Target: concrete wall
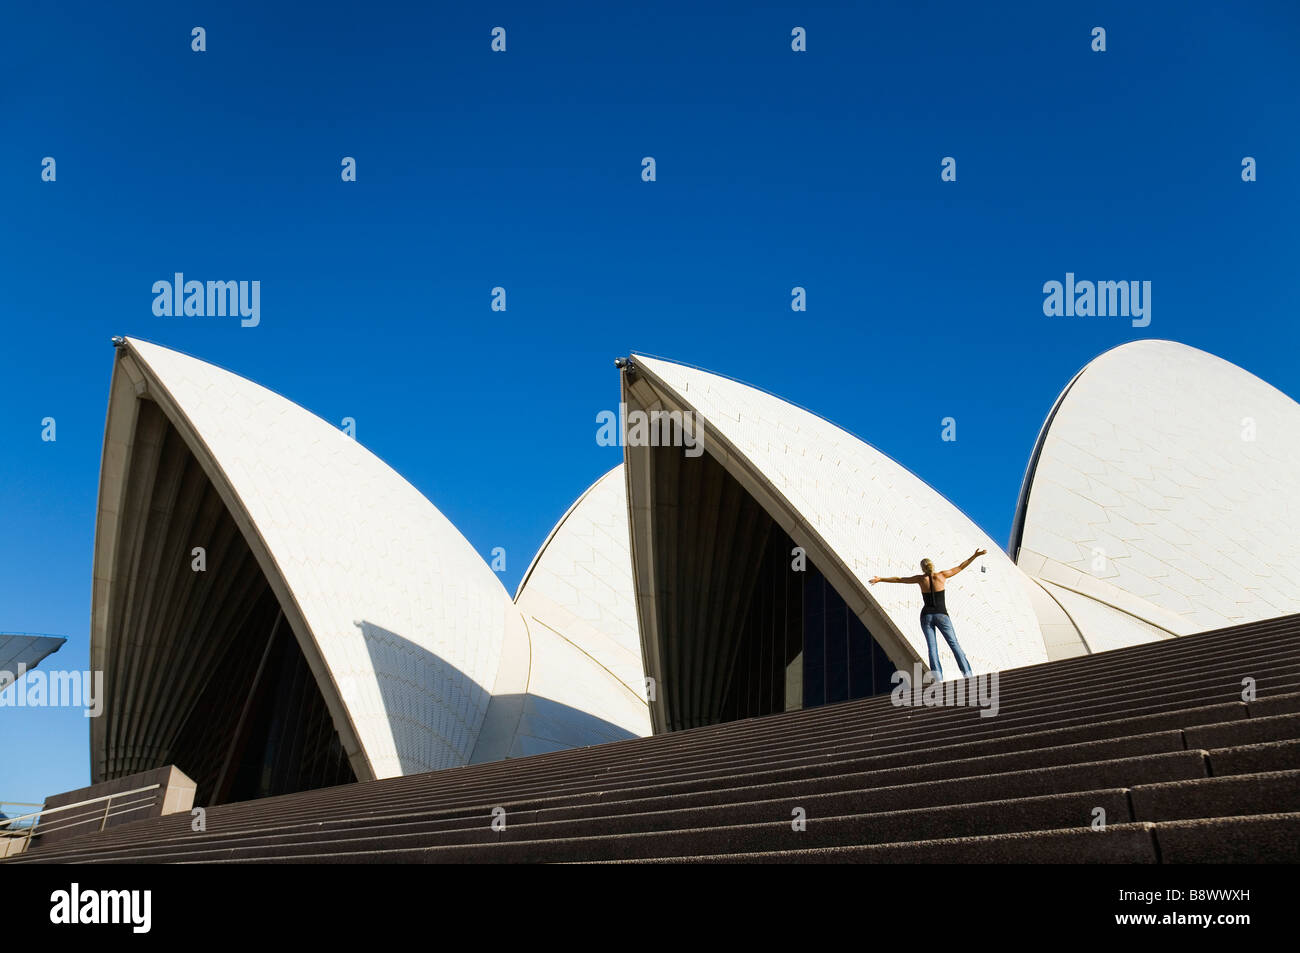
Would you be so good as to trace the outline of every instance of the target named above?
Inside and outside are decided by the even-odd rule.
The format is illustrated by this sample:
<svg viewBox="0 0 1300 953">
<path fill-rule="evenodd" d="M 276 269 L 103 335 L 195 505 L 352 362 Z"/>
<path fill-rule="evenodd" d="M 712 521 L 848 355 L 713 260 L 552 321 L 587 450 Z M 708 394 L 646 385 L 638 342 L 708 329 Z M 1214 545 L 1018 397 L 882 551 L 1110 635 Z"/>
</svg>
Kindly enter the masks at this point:
<svg viewBox="0 0 1300 953">
<path fill-rule="evenodd" d="M 42 818 L 37 828 L 36 846 L 41 846 L 99 830 L 102 821 L 105 829 L 163 815 L 190 811 L 194 803 L 195 783 L 174 765 L 135 774 L 47 797 L 44 806 L 45 811 L 97 798 L 159 784 L 159 788 L 108 802 L 102 802 L 64 811 Z M 107 821 L 104 823 L 105 803 L 109 804 Z"/>
</svg>

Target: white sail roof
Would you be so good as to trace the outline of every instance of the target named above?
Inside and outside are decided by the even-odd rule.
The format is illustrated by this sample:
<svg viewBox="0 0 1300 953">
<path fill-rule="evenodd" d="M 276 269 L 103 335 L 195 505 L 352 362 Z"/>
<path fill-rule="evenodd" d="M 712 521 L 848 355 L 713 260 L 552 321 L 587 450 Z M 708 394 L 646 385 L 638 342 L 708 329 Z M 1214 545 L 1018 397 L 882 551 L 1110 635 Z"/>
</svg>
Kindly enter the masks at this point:
<svg viewBox="0 0 1300 953">
<path fill-rule="evenodd" d="M 426 498 L 390 467 L 337 428 L 277 394 L 215 366 L 153 344 L 129 338 L 123 343 L 136 391 L 115 387 L 113 401 L 123 405 L 141 391 L 156 402 L 185 438 L 251 545 L 316 676 L 359 779 L 380 778 L 466 764 L 474 747 L 501 659 L 508 617 L 518 626 L 517 614 L 500 582 L 465 538 Z M 120 507 L 117 497 L 131 453 L 131 429 L 121 407 L 110 406 L 97 541 L 92 657 L 103 658 Z"/>
<path fill-rule="evenodd" d="M 1300 611 L 1300 405 L 1259 378 L 1217 357 L 1174 341 L 1148 340 L 1123 345 L 1092 360 L 1064 391 L 1040 437 L 1021 497 L 1012 549 L 1025 572 L 1181 635 Z M 1121 642 L 1140 637 L 1137 629 Z"/>
<path fill-rule="evenodd" d="M 840 593 L 852 605 L 862 599 L 877 607 L 907 642 L 917 660 L 928 656 L 919 621 L 920 596 L 915 587 L 867 583 L 873 575 L 915 575 L 922 557 L 931 557 L 938 568 L 950 568 L 981 547 L 989 554 L 951 582 L 947 599 L 962 646 L 975 671 L 999 670 L 1047 660 L 1047 655 L 1024 577 L 992 539 L 933 488 L 878 450 L 835 425 L 784 400 L 739 382 L 676 363 L 635 355 L 637 372 L 648 374 L 657 389 L 668 388 L 677 404 L 696 413 L 705 430 L 706 447 L 729 467 L 743 470 L 766 485 L 798 524 L 792 535 L 802 546 L 806 539 L 820 539 L 829 553 L 842 564 L 858 593 Z"/>
<path fill-rule="evenodd" d="M 509 723 L 502 729 L 509 737 L 477 755 L 475 760 L 524 755 L 651 734 L 650 718 L 644 695 L 644 675 L 632 577 L 624 471 L 621 464 L 602 476 L 572 505 L 549 534 L 521 582 L 515 601 L 527 627 L 531 661 L 526 675 L 509 687 L 498 682 L 494 706 L 503 698 L 513 707 Z"/>
<path fill-rule="evenodd" d="M 15 678 L 20 665 L 27 671 L 32 670 L 45 658 L 58 650 L 67 640 L 63 637 L 26 634 L 8 634 L 0 633 L 0 689 L 6 686 L 6 677 Z"/>
</svg>

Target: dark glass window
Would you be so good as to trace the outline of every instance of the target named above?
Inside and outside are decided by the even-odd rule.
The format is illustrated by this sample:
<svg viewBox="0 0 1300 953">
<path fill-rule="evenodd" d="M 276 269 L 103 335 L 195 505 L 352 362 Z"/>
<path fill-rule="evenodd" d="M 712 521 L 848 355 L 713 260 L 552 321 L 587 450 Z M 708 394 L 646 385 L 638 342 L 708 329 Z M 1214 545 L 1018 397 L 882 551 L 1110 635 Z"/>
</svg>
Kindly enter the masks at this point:
<svg viewBox="0 0 1300 953">
<path fill-rule="evenodd" d="M 827 666 L 825 628 L 825 579 L 810 566 L 804 581 L 804 677 L 803 708 L 820 706 L 826 702 L 826 670 Z"/>
<path fill-rule="evenodd" d="M 663 721 L 671 731 L 859 698 L 891 690 L 892 664 L 859 618 L 811 560 L 795 558 L 793 538 L 711 454 L 689 459 L 669 448 L 659 448 L 653 458 L 656 490 L 654 512 L 657 630 Z"/>
</svg>

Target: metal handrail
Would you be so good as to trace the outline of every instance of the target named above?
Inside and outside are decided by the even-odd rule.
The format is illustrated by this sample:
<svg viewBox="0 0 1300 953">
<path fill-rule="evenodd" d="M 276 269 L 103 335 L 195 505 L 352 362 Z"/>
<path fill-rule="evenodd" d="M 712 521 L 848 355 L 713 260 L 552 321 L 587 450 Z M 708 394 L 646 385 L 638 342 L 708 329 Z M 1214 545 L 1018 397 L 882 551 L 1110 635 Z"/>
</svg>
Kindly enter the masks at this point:
<svg viewBox="0 0 1300 953">
<path fill-rule="evenodd" d="M 111 811 L 114 799 L 123 798 L 161 788 L 160 782 L 144 787 L 108 794 L 62 806 L 39 811 L 0 821 L 0 836 L 22 836 L 25 840 L 23 851 L 28 848 L 33 837 L 42 834 L 66 829 L 99 820 L 99 830 L 103 831 L 110 817 L 115 817 L 143 809 L 156 800 L 156 795 L 146 798 L 138 798 L 125 804 L 118 803 L 120 808 L 129 804 L 140 805 L 115 812 Z M 98 810 L 66 818 L 67 823 L 52 825 L 46 824 L 38 831 L 41 819 L 46 816 L 101 803 L 105 805 L 102 814 Z M 31 821 L 24 826 L 24 833 L 18 834 L 15 828 L 16 822 Z M 85 816 L 84 820 L 75 820 Z M 17 804 L 21 802 L 7 802 Z"/>
<path fill-rule="evenodd" d="M 156 802 L 156 796 L 151 796 L 117 804 L 106 803 L 104 812 L 97 810 L 58 819 L 52 823 L 46 823 L 40 827 L 36 834 L 47 834 L 94 822 L 100 821 L 102 831 L 108 819 L 144 809 Z M 110 808 L 127 808 L 124 810 L 110 810 Z"/>
<path fill-rule="evenodd" d="M 11 807 L 42 807 L 43 805 L 39 803 L 24 802 L 0 801 L 0 814 L 3 814 L 6 808 Z M 17 818 L 0 817 L 0 826 L 4 825 Z"/>
</svg>

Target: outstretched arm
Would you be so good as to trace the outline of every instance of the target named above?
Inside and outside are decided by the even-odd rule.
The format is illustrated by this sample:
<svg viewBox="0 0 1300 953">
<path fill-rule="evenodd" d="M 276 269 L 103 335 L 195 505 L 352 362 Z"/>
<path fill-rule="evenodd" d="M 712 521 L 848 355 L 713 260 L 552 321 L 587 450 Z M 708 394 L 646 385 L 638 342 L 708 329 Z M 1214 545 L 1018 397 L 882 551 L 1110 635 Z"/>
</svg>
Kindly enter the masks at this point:
<svg viewBox="0 0 1300 953">
<path fill-rule="evenodd" d="M 983 555 L 987 554 L 987 550 L 977 549 L 972 556 L 968 557 L 965 561 L 953 568 L 945 570 L 940 573 L 944 578 L 951 578 L 970 565 L 974 560 Z"/>
<path fill-rule="evenodd" d="M 884 577 L 874 576 L 868 582 L 873 585 L 879 582 L 892 583 L 899 583 L 918 584 L 922 577 L 918 575 L 906 577 Z"/>
</svg>

